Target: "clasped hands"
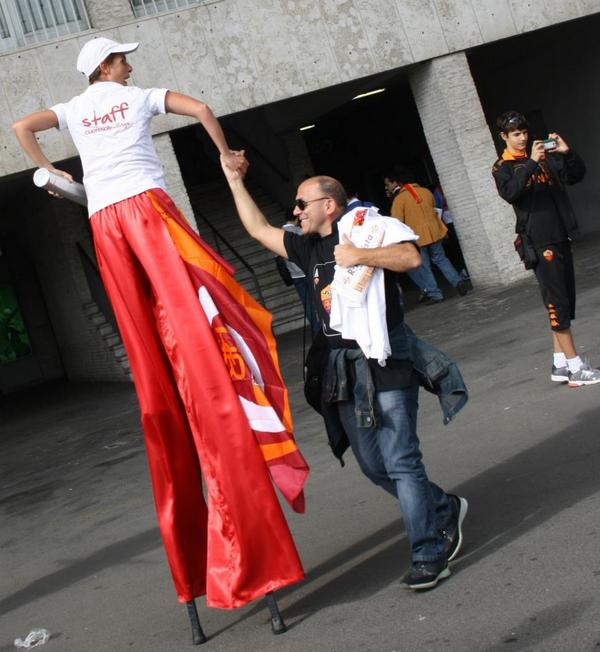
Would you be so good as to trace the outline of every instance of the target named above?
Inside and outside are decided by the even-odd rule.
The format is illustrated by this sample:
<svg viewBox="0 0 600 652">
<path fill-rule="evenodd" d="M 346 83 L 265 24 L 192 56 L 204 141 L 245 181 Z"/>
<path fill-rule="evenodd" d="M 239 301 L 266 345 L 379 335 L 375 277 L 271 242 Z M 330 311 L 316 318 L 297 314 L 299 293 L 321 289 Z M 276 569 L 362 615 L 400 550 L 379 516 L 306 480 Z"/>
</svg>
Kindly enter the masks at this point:
<svg viewBox="0 0 600 652">
<path fill-rule="evenodd" d="M 249 164 L 245 156 L 245 150 L 229 150 L 229 152 L 225 154 L 221 154 L 221 161 L 223 169 L 228 179 L 232 180 L 236 177 L 243 179 L 247 172 Z"/>
</svg>

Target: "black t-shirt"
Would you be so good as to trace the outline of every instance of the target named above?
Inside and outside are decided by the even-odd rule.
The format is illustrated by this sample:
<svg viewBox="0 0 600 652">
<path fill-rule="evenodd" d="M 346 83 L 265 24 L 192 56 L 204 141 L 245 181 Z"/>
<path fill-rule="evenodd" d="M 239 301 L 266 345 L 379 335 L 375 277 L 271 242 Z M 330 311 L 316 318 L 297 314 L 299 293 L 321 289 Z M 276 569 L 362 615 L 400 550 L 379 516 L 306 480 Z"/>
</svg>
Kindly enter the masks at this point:
<svg viewBox="0 0 600 652">
<path fill-rule="evenodd" d="M 297 264 L 304 272 L 311 290 L 319 319 L 329 348 L 360 348 L 355 340 L 344 339 L 339 332 L 330 327 L 331 295 L 331 286 L 335 271 L 334 247 L 339 243 L 338 224 L 334 222 L 332 235 L 322 237 L 315 235 L 304 236 L 286 231 L 284 235 L 284 244 L 289 260 Z M 412 372 L 412 363 L 408 360 L 387 359 L 385 367 L 381 367 L 376 360 L 370 358 L 369 362 L 376 388 L 380 391 L 405 387 L 410 383 Z M 388 332 L 402 324 L 404 317 L 399 290 L 396 281 L 396 273 L 384 269 L 384 281 L 386 305 L 386 317 Z"/>
</svg>

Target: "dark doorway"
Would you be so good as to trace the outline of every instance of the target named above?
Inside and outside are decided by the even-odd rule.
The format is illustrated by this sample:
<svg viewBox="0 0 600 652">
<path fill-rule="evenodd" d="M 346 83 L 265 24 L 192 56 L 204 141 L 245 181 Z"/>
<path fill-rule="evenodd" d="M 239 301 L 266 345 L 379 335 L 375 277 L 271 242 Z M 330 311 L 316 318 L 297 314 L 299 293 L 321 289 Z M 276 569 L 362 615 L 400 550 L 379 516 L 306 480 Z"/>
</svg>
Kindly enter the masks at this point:
<svg viewBox="0 0 600 652">
<path fill-rule="evenodd" d="M 433 186 L 437 181 L 436 174 L 415 103 L 407 80 L 401 76 L 384 83 L 385 91 L 348 101 L 326 114 L 315 119 L 315 127 L 303 132 L 316 173 L 331 175 L 343 181 L 351 180 L 362 199 L 372 201 L 384 211 L 389 207 L 383 188 L 383 177 L 390 168 L 397 164 L 407 165 L 412 169 L 418 182 L 426 186 Z"/>
<path fill-rule="evenodd" d="M 13 233 L 5 233 L 0 238 L 0 394 L 4 394 L 43 382 L 64 375 L 53 331 L 33 264 Z"/>
</svg>

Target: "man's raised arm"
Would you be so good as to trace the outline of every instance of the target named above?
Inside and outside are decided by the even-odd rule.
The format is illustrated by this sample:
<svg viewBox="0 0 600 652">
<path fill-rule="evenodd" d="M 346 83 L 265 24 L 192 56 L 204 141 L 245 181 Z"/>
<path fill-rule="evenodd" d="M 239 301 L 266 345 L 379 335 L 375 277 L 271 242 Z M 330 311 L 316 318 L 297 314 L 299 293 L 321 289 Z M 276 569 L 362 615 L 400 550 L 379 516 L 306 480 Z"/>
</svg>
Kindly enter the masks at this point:
<svg viewBox="0 0 600 652">
<path fill-rule="evenodd" d="M 251 237 L 257 240 L 266 248 L 278 255 L 287 258 L 287 254 L 284 244 L 284 230 L 270 225 L 265 216 L 260 210 L 248 192 L 243 181 L 244 170 L 233 170 L 226 165 L 221 157 L 222 167 L 230 187 L 240 219 Z"/>
</svg>

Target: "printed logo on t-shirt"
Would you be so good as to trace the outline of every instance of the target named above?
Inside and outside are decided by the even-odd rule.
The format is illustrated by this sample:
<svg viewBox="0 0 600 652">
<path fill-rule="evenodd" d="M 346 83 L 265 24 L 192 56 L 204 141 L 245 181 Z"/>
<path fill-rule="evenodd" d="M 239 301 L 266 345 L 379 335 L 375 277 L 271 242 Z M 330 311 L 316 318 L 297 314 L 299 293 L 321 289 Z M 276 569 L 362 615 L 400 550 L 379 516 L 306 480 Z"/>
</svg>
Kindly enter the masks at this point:
<svg viewBox="0 0 600 652">
<path fill-rule="evenodd" d="M 331 284 L 329 284 L 323 288 L 320 293 L 321 302 L 326 313 L 330 314 L 331 310 L 332 296 Z"/>
<path fill-rule="evenodd" d="M 532 184 L 538 183 L 553 186 L 554 184 L 552 176 L 548 169 L 547 165 L 542 160 L 538 164 L 539 167 L 538 171 L 533 173 L 527 180 L 527 188 L 531 188 Z M 516 163 L 513 168 L 513 174 L 525 167 L 525 163 Z"/>
<path fill-rule="evenodd" d="M 332 284 L 335 268 L 335 259 L 324 263 L 318 263 L 314 265 L 312 275 L 314 283 L 314 292 L 315 306 L 322 322 L 323 326 L 323 331 L 327 337 L 339 338 L 341 334 L 329 327 L 329 316 L 331 311 L 332 301 Z"/>
<path fill-rule="evenodd" d="M 81 122 L 84 127 L 94 127 L 85 131 L 84 134 L 88 135 L 102 131 L 109 131 L 118 127 L 122 128 L 132 126 L 126 120 L 126 113 L 129 109 L 129 103 L 123 102 L 119 105 L 114 106 L 103 115 L 97 116 L 95 109 L 92 117 L 84 117 Z"/>
<path fill-rule="evenodd" d="M 368 211 L 367 209 L 363 209 L 361 210 L 357 210 L 353 221 L 353 226 L 362 226 L 364 223 L 365 217 Z"/>
</svg>

